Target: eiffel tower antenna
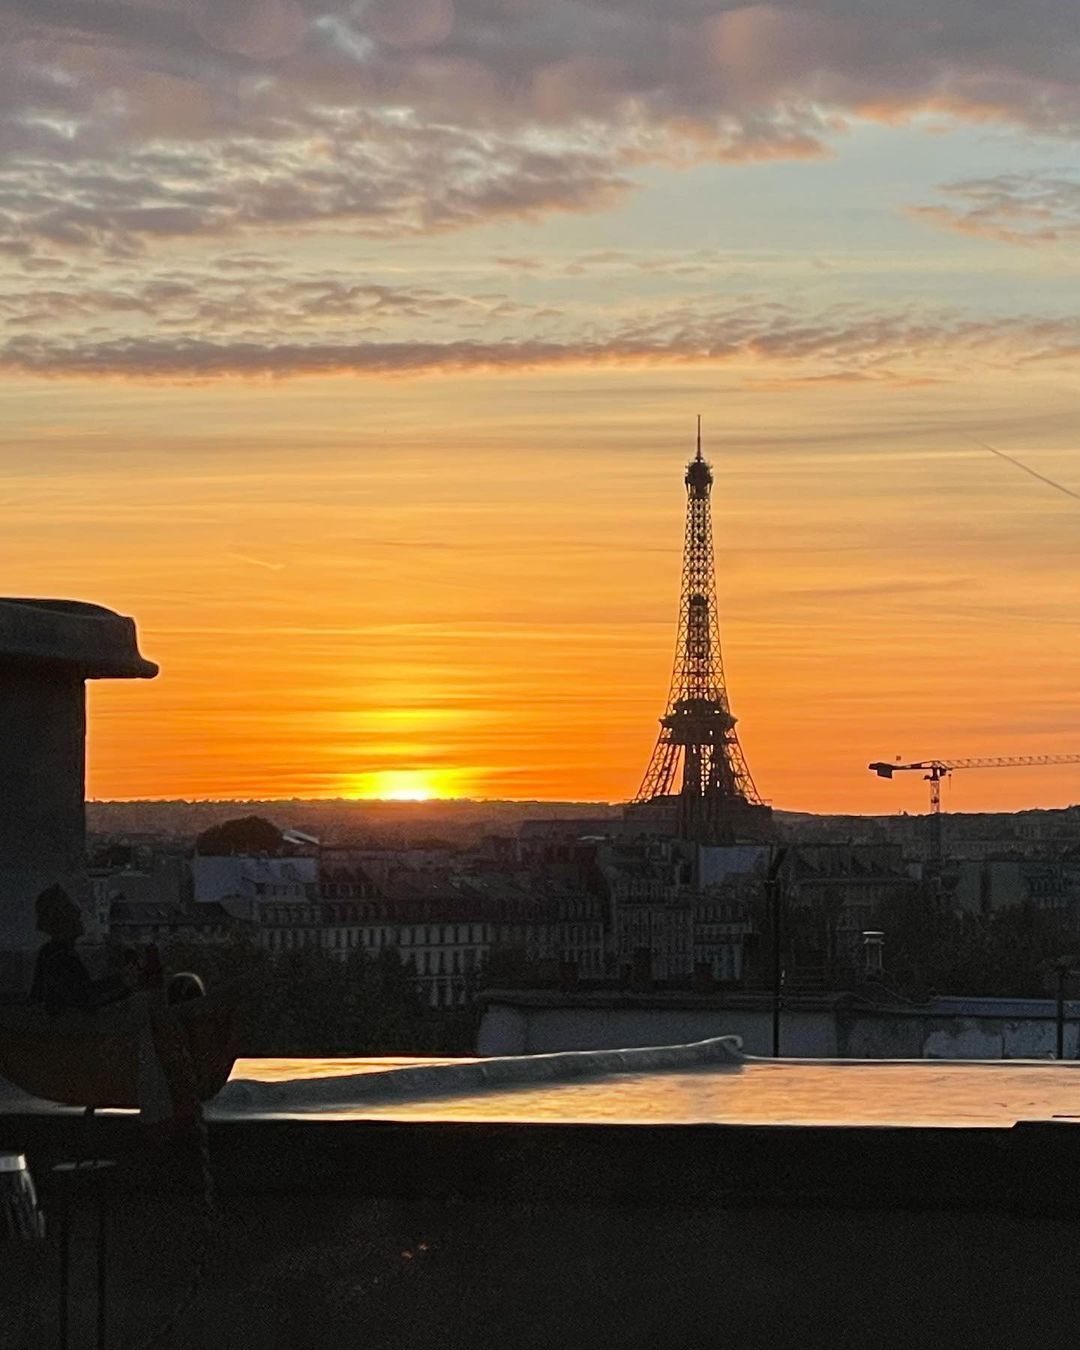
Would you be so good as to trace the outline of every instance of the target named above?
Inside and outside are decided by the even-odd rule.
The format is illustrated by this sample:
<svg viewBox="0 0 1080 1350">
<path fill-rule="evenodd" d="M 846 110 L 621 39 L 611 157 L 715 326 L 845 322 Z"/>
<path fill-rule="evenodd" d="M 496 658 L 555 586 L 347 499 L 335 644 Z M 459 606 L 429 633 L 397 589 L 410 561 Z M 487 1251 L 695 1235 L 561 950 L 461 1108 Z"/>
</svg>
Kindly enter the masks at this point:
<svg viewBox="0 0 1080 1350">
<path fill-rule="evenodd" d="M 758 794 L 741 748 L 730 709 L 723 666 L 717 608 L 711 511 L 712 469 L 702 455 L 700 414 L 697 420 L 697 452 L 686 468 L 687 510 L 679 619 L 672 678 L 664 717 L 652 758 L 630 810 L 636 815 L 673 806 L 675 833 L 682 838 L 703 844 L 720 844 L 768 836 L 771 812 Z"/>
</svg>

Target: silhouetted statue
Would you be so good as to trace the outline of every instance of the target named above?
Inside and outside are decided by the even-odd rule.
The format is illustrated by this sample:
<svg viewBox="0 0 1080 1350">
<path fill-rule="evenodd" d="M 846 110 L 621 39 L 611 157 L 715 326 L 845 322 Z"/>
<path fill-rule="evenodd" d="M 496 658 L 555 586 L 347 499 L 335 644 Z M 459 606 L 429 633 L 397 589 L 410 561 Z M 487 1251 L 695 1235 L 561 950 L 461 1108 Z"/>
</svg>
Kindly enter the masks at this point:
<svg viewBox="0 0 1080 1350">
<path fill-rule="evenodd" d="M 61 886 L 53 885 L 38 895 L 35 904 L 37 927 L 50 938 L 38 951 L 30 994 L 31 1002 L 42 1005 L 49 1014 L 77 1011 L 90 1011 L 116 1003 L 130 995 L 132 988 L 122 975 L 112 975 L 98 980 L 91 977 L 75 949 L 75 944 L 85 931 L 80 910 Z"/>
<path fill-rule="evenodd" d="M 54 884 L 36 898 L 37 927 L 50 938 L 38 952 L 30 998 L 33 1008 L 0 1015 L 0 1071 L 36 1096 L 90 1108 L 105 1106 L 138 1107 L 145 1124 L 164 1134 L 199 1122 L 201 1101 L 219 1091 L 235 1060 L 235 1014 L 231 1002 L 207 999 L 201 978 L 185 971 L 167 978 L 155 946 L 127 954 L 125 973 L 94 980 L 74 948 L 84 931 L 80 910 L 63 888 Z"/>
</svg>

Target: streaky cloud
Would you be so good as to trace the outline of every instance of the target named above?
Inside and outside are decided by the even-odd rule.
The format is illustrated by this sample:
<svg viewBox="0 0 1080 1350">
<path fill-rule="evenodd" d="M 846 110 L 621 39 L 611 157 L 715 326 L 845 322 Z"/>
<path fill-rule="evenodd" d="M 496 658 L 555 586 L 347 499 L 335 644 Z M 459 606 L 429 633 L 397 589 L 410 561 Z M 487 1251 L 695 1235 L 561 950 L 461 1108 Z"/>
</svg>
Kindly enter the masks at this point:
<svg viewBox="0 0 1080 1350">
<path fill-rule="evenodd" d="M 955 181 L 941 185 L 942 202 L 911 207 L 908 214 L 927 223 L 965 235 L 1028 247 L 1075 243 L 1080 237 L 1080 180 L 1071 169 L 1056 172 L 1038 171 L 1007 173 L 981 178 Z"/>
<path fill-rule="evenodd" d="M 26 333 L 0 343 L 0 370 L 32 376 L 116 377 L 140 380 L 201 380 L 341 375 L 400 376 L 591 366 L 703 366 L 738 363 L 772 377 L 785 370 L 829 384 L 856 376 L 904 387 L 928 375 L 939 381 L 979 360 L 989 369 L 1035 362 L 1073 364 L 1080 345 L 1080 319 L 1031 316 L 971 319 L 948 311 L 860 310 L 846 304 L 809 314 L 772 302 L 722 307 L 690 303 L 608 317 L 603 326 L 592 322 L 584 333 L 568 330 L 546 338 L 359 339 L 282 341 L 271 331 L 262 337 L 141 334 L 97 340 Z"/>
</svg>

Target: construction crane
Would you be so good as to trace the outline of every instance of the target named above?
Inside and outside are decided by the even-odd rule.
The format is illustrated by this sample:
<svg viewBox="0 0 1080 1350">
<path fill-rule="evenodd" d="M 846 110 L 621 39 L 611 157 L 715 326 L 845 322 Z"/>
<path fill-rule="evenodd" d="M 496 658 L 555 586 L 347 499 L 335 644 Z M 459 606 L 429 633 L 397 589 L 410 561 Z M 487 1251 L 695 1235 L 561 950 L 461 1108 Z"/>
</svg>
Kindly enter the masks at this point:
<svg viewBox="0 0 1080 1350">
<path fill-rule="evenodd" d="M 868 767 L 880 777 L 891 779 L 896 772 L 918 771 L 924 774 L 925 781 L 930 782 L 930 812 L 933 822 L 935 858 L 940 862 L 943 856 L 943 823 L 941 817 L 941 782 L 955 770 L 1027 767 L 1080 764 L 1080 754 L 1052 754 L 1048 755 L 978 758 L 934 759 L 905 764 L 882 762 L 871 763 Z"/>
</svg>

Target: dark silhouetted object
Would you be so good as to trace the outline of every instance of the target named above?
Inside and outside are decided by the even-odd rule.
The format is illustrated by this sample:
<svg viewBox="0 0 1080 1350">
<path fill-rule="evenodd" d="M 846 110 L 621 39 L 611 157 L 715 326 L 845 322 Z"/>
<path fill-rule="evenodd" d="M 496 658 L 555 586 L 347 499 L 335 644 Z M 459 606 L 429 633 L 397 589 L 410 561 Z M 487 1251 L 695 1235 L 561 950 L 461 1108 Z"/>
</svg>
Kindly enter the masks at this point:
<svg viewBox="0 0 1080 1350">
<path fill-rule="evenodd" d="M 44 1219 L 39 1210 L 34 1186 L 24 1155 L 16 1153 L 0 1153 L 0 1237 L 19 1240 L 36 1240 L 44 1237 Z"/>
<path fill-rule="evenodd" d="M 638 947 L 633 950 L 630 972 L 630 986 L 636 990 L 645 990 L 651 988 L 653 983 L 652 961 L 653 957 L 651 949 L 647 947 Z"/>
<path fill-rule="evenodd" d="M 862 932 L 863 964 L 863 972 L 866 977 L 871 978 L 881 977 L 884 969 L 883 959 L 884 955 L 884 933 L 877 930 L 867 930 Z"/>
<path fill-rule="evenodd" d="M 93 980 L 75 950 L 75 944 L 84 931 L 81 912 L 62 887 L 55 884 L 38 895 L 35 906 L 38 929 L 49 936 L 49 941 L 38 951 L 29 1001 L 42 1005 L 49 1014 L 73 1011 L 88 1011 L 114 1003 L 128 995 L 129 987 L 119 975 Z"/>
<path fill-rule="evenodd" d="M 694 964 L 692 983 L 693 992 L 704 993 L 711 991 L 715 987 L 715 982 L 712 968 L 709 962 L 703 962 L 699 961 Z"/>
<path fill-rule="evenodd" d="M 282 852 L 284 839 L 281 831 L 271 821 L 259 816 L 250 816 L 224 822 L 205 831 L 197 837 L 196 852 L 204 856 L 227 856 L 243 854 L 278 856 Z"/>
<path fill-rule="evenodd" d="M 775 853 L 770 864 L 766 880 L 772 938 L 772 1057 L 777 1058 L 780 1054 L 780 1037 L 783 979 L 782 949 L 783 925 L 783 889 L 782 876 L 788 857 L 788 849 L 779 847 Z"/>
<path fill-rule="evenodd" d="M 169 1004 L 173 1005 L 197 999 L 205 996 L 205 986 L 202 980 L 198 975 L 191 972 L 179 972 L 170 977 L 166 986 L 166 996 Z"/>
<path fill-rule="evenodd" d="M 688 498 L 678 636 L 668 702 L 656 747 L 641 785 L 628 814 L 667 816 L 679 838 L 713 846 L 767 838 L 771 831 L 771 810 L 761 800 L 744 758 L 729 705 L 721 651 L 715 580 L 710 498 L 713 484 L 712 469 L 702 456 L 699 417 L 696 456 L 688 465 L 685 477 Z"/>
</svg>

